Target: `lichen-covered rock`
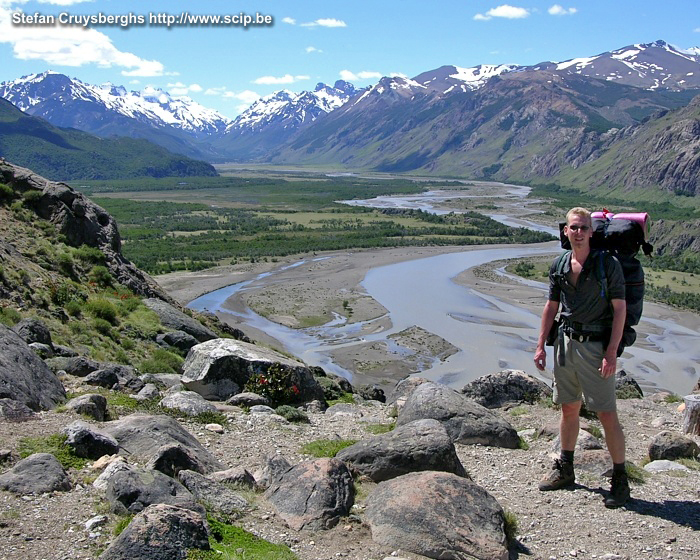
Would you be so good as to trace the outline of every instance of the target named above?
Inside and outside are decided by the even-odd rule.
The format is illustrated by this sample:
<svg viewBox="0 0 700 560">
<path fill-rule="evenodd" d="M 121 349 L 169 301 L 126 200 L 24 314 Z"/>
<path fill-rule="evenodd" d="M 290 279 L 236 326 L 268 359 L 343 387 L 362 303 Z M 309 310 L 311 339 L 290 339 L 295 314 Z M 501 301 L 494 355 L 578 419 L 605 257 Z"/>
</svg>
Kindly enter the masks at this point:
<svg viewBox="0 0 700 560">
<path fill-rule="evenodd" d="M 0 324 L 0 395 L 4 398 L 9 398 L 24 404 L 33 410 L 50 409 L 65 401 L 66 395 L 63 385 L 47 366 L 17 333 Z"/>
<path fill-rule="evenodd" d="M 478 444 L 516 449 L 519 445 L 519 436 L 511 425 L 493 412 L 461 394 L 443 385 L 430 382 L 419 385 L 411 394 L 398 416 L 397 427 L 421 419 L 432 418 L 441 422 L 445 427 L 453 442 L 468 444 Z"/>
<path fill-rule="evenodd" d="M 160 405 L 165 408 L 178 410 L 190 416 L 195 416 L 207 412 L 216 412 L 216 407 L 211 403 L 206 400 L 199 394 L 193 391 L 183 391 L 170 394 L 161 400 Z"/>
<path fill-rule="evenodd" d="M 461 393 L 487 408 L 500 408 L 507 404 L 533 403 L 541 399 L 552 395 L 552 389 L 544 382 L 520 370 L 507 369 L 497 373 L 480 377 L 464 386 Z"/>
<path fill-rule="evenodd" d="M 247 500 L 221 483 L 211 480 L 196 472 L 187 470 L 181 470 L 178 475 L 178 480 L 189 490 L 199 503 L 205 504 L 208 510 L 224 514 L 228 516 L 239 516 L 243 511 L 249 507 Z"/>
<path fill-rule="evenodd" d="M 697 459 L 700 455 L 700 448 L 694 440 L 681 434 L 669 431 L 663 431 L 655 436 L 652 440 L 649 446 L 649 458 L 652 460 L 674 460 L 682 458 L 691 459 Z"/>
<path fill-rule="evenodd" d="M 508 552 L 504 529 L 505 515 L 500 505 L 487 491 L 468 479 L 444 472 L 423 472 L 409 474 L 380 483 L 368 498 L 366 504 L 366 518 L 372 532 L 372 539 L 381 544 L 437 559 L 469 560 L 474 558 L 494 560 L 507 560 Z"/>
</svg>

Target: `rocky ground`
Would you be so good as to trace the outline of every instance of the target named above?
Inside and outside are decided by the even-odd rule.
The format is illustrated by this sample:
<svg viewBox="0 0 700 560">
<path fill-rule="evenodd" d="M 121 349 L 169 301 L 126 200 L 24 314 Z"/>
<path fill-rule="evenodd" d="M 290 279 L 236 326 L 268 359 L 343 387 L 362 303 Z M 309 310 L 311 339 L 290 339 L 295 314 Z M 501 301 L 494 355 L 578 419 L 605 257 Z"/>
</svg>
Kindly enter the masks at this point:
<svg viewBox="0 0 700 560">
<path fill-rule="evenodd" d="M 594 465 L 593 472 L 579 468 L 576 490 L 540 493 L 536 483 L 549 469 L 554 442 L 558 412 L 543 405 L 523 405 L 499 412 L 519 430 L 528 430 L 529 450 L 514 450 L 457 444 L 458 455 L 470 475 L 517 518 L 519 527 L 510 558 L 568 558 L 683 559 L 700 557 L 700 470 L 649 474 L 644 483 L 632 486 L 632 500 L 621 510 L 607 510 L 601 502 L 609 481 L 599 474 L 602 468 Z M 90 485 L 98 473 L 88 468 L 70 475 L 76 487 L 72 492 L 21 498 L 7 492 L 0 492 L 0 558 L 11 560 L 53 560 L 94 558 L 109 544 L 118 517 L 108 512 L 101 492 Z M 392 422 L 392 407 L 368 401 L 343 414 L 310 413 L 311 424 L 291 424 L 229 407 L 226 411 L 229 421 L 222 434 L 207 431 L 201 424 L 182 422 L 226 466 L 242 466 L 255 473 L 269 454 L 281 454 L 293 464 L 309 458 L 300 451 L 303 444 L 318 439 L 360 439 L 372 436 L 372 426 Z M 287 544 L 302 560 L 328 560 L 338 558 L 375 560 L 393 556 L 417 560 L 421 557 L 372 543 L 370 530 L 362 523 L 363 502 L 375 484 L 360 481 L 354 514 L 330 531 L 296 532 L 287 527 L 260 494 L 248 494 L 255 507 L 239 522 L 244 528 L 270 541 Z M 639 400 L 620 401 L 619 408 L 628 441 L 628 459 L 639 466 L 646 459 L 650 439 L 662 430 L 679 431 L 682 417 L 675 403 L 665 403 L 658 395 Z M 43 412 L 36 419 L 20 423 L 0 422 L 0 447 L 12 450 L 14 462 L 20 437 L 54 434 L 77 417 L 71 413 Z M 108 514 L 109 524 L 91 531 L 85 528 L 85 522 L 99 514 Z"/>
</svg>

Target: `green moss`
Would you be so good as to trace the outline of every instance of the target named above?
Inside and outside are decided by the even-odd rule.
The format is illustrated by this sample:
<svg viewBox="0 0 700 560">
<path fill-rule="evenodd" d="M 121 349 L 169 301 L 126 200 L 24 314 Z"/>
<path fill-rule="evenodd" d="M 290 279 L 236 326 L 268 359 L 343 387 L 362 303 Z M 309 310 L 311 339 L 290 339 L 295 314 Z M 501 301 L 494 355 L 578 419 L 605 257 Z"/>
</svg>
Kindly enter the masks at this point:
<svg viewBox="0 0 700 560">
<path fill-rule="evenodd" d="M 396 422 L 392 422 L 387 424 L 378 423 L 374 424 L 367 424 L 366 427 L 367 431 L 373 434 L 382 434 L 387 433 L 395 429 L 396 425 Z"/>
<path fill-rule="evenodd" d="M 319 458 L 324 457 L 335 457 L 337 453 L 346 448 L 357 443 L 357 440 L 332 440 L 322 439 L 310 442 L 306 444 L 301 448 L 301 452 L 308 455 Z"/>
<path fill-rule="evenodd" d="M 208 522 L 211 531 L 210 542 L 211 550 L 206 551 L 195 549 L 188 550 L 187 560 L 207 560 L 216 559 L 239 560 L 297 560 L 298 558 L 287 546 L 272 543 L 254 535 L 239 527 L 234 526 L 209 517 Z"/>
<path fill-rule="evenodd" d="M 55 456 L 65 469 L 73 468 L 80 469 L 84 467 L 87 463 L 87 459 L 81 458 L 76 456 L 71 448 L 66 443 L 67 436 L 60 434 L 53 434 L 45 437 L 26 437 L 19 440 L 18 447 L 18 451 L 21 458 L 25 458 L 36 453 L 49 453 Z"/>
</svg>

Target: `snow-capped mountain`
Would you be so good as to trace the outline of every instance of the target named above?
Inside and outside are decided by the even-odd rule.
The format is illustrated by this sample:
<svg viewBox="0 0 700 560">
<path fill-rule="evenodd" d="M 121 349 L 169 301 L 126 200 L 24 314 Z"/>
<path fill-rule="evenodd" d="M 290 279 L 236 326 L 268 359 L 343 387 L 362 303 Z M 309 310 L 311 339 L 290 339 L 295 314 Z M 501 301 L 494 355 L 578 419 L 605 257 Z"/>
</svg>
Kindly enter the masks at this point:
<svg viewBox="0 0 700 560">
<path fill-rule="evenodd" d="M 294 93 L 287 90 L 281 90 L 258 100 L 236 118 L 227 128 L 227 133 L 239 134 L 257 131 L 271 125 L 277 125 L 287 130 L 294 130 L 305 124 L 315 121 L 320 115 L 327 114 L 341 106 L 356 93 L 354 86 L 346 81 L 338 80 L 332 87 L 322 83 L 318 83 L 313 91 L 304 91 L 300 93 Z"/>
<path fill-rule="evenodd" d="M 479 65 L 475 67 L 465 68 L 454 66 L 443 66 L 435 70 L 429 71 L 416 76 L 413 80 L 443 95 L 461 91 L 462 92 L 472 91 L 480 88 L 491 78 L 507 72 L 522 70 L 521 66 L 504 64 L 506 65 Z"/>
<path fill-rule="evenodd" d="M 23 77 L 17 80 L 0 84 L 0 95 L 28 114 L 45 118 L 57 126 L 72 127 L 103 135 L 115 133 L 105 124 L 116 117 L 124 117 L 152 127 L 181 131 L 197 138 L 205 137 L 223 131 L 230 122 L 228 118 L 185 97 L 174 97 L 161 89 L 147 88 L 142 91 L 127 91 L 124 87 L 111 84 L 91 85 L 58 73 L 50 71 Z M 95 121 L 94 125 L 89 124 L 91 120 Z"/>
<path fill-rule="evenodd" d="M 549 71 L 557 73 L 573 73 L 651 90 L 679 90 L 700 88 L 700 48 L 680 49 L 660 40 L 652 43 L 632 45 L 590 57 L 576 58 L 561 62 L 547 62 L 536 65 L 532 69 Z"/>
</svg>

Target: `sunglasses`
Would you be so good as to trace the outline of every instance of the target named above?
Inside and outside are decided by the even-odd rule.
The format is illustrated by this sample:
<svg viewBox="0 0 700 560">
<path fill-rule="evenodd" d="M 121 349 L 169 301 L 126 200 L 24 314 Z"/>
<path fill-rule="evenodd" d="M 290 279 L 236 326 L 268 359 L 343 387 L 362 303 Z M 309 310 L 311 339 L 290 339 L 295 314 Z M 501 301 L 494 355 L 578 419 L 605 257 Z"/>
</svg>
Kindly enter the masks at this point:
<svg viewBox="0 0 700 560">
<path fill-rule="evenodd" d="M 568 228 L 572 231 L 576 232 L 580 230 L 584 232 L 588 231 L 592 227 L 585 225 L 580 226 L 578 225 L 567 225 Z"/>
</svg>

